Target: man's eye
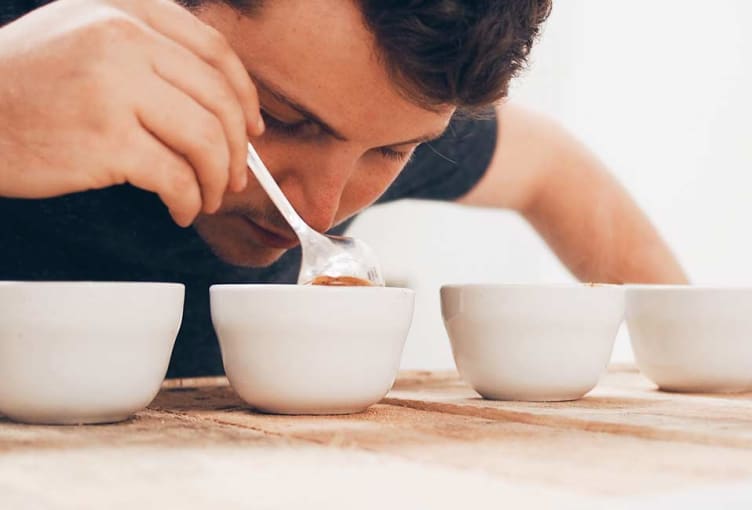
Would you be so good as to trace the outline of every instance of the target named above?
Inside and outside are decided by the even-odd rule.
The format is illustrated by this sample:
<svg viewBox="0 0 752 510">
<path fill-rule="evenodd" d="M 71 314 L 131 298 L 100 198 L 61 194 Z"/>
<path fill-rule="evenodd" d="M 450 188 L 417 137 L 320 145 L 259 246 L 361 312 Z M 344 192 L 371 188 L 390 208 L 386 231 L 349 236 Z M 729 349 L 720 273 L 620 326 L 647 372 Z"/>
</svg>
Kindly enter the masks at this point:
<svg viewBox="0 0 752 510">
<path fill-rule="evenodd" d="M 311 132 L 316 130 L 317 126 L 312 122 L 306 119 L 292 123 L 283 122 L 262 109 L 260 111 L 267 128 L 276 133 L 291 136 L 316 134 Z"/>
<path fill-rule="evenodd" d="M 413 152 L 414 151 L 397 151 L 386 147 L 378 148 L 378 152 L 384 157 L 388 159 L 400 162 L 403 162 L 409 159 Z"/>
</svg>

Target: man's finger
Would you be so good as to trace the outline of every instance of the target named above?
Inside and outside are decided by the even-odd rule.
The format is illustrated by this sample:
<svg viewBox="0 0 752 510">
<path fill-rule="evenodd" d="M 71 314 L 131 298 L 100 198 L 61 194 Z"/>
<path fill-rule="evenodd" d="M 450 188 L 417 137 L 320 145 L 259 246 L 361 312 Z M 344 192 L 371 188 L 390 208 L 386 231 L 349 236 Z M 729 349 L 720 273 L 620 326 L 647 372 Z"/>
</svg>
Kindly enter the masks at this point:
<svg viewBox="0 0 752 510">
<path fill-rule="evenodd" d="M 248 132 L 255 137 L 263 132 L 263 121 L 260 115 L 257 92 L 243 64 L 222 35 L 216 30 L 200 20 L 186 9 L 169 0 L 132 1 L 120 0 L 113 0 L 113 4 L 137 16 L 155 30 L 185 47 L 222 72 L 234 90 L 244 111 Z"/>
<path fill-rule="evenodd" d="M 123 159 L 130 162 L 130 168 L 125 168 L 126 180 L 135 186 L 156 193 L 167 207 L 175 222 L 179 225 L 185 227 L 189 226 L 200 212 L 202 205 L 201 193 L 198 181 L 192 167 L 185 159 L 177 154 L 146 130 L 141 130 L 142 136 L 139 136 L 130 155 L 126 155 Z"/>
<path fill-rule="evenodd" d="M 184 92 L 165 81 L 155 77 L 154 82 L 146 89 L 147 93 L 140 96 L 135 106 L 137 116 L 142 125 L 165 145 L 185 158 L 193 168 L 200 185 L 204 212 L 213 213 L 219 208 L 229 180 L 229 162 L 230 158 L 228 144 L 223 127 L 219 119 Z"/>
<path fill-rule="evenodd" d="M 230 163 L 230 179 L 229 186 L 232 191 L 241 191 L 247 183 L 248 173 L 246 164 L 247 140 L 245 120 L 238 99 L 223 74 L 181 46 L 157 34 L 161 40 L 155 42 L 155 48 L 151 53 L 155 72 L 161 77 L 193 98 L 206 109 L 213 113 L 221 122 L 229 145 Z"/>
</svg>

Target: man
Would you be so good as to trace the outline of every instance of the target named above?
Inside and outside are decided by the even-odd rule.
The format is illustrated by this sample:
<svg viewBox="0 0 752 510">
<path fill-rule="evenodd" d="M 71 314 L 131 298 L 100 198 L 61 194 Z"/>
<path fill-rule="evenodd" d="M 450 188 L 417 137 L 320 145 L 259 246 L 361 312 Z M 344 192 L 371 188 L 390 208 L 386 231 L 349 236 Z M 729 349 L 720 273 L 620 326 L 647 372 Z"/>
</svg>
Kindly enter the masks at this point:
<svg viewBox="0 0 752 510">
<path fill-rule="evenodd" d="M 644 216 L 594 157 L 561 128 L 544 118 L 502 101 L 510 79 L 519 71 L 550 8 L 550 0 L 424 1 L 315 0 L 191 0 L 188 10 L 166 0 L 61 0 L 40 8 L 0 28 L 0 198 L 0 279 L 181 281 L 187 285 L 184 320 L 168 376 L 221 373 L 221 362 L 209 318 L 207 286 L 216 282 L 294 282 L 299 255 L 291 232 L 244 165 L 246 140 L 251 139 L 291 202 L 311 226 L 320 231 L 342 232 L 358 212 L 372 204 L 410 197 L 437 199 L 516 210 L 529 220 L 576 276 L 587 281 L 681 282 L 685 279 L 679 265 Z M 13 2 L 4 14 L 9 21 L 25 11 Z"/>
</svg>

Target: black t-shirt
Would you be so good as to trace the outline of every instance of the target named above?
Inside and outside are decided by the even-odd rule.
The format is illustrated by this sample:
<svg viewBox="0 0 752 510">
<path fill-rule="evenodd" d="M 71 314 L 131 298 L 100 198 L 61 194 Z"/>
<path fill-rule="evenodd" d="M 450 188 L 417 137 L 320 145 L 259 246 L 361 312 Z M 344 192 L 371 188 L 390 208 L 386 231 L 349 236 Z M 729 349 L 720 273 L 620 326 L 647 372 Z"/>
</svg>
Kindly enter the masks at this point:
<svg viewBox="0 0 752 510">
<path fill-rule="evenodd" d="M 100 190 L 83 192 L 45 200 L 25 200 L 0 198 L 0 280 L 163 281 L 185 283 L 186 293 L 183 320 L 167 375 L 173 377 L 222 374 L 222 365 L 219 349 L 210 319 L 208 286 L 217 283 L 292 283 L 296 281 L 300 257 L 300 249 L 292 249 L 268 268 L 248 268 L 229 265 L 217 258 L 193 229 L 175 226 L 158 196 L 127 185 Z M 491 116 L 483 119 L 454 119 L 441 139 L 419 147 L 410 162 L 377 203 L 384 203 L 406 198 L 453 200 L 463 195 L 475 185 L 487 169 L 496 143 L 496 119 Z M 15 2 L 16 9 L 9 9 L 8 3 L 0 3 L 0 25 L 22 14 L 19 4 L 32 8 L 41 2 Z M 350 221 L 334 228 L 333 233 L 344 233 Z"/>
<path fill-rule="evenodd" d="M 32 10 L 45 4 L 50 3 L 51 0 L 3 0 L 0 4 L 0 26 L 9 22 L 10 22 Z"/>
</svg>

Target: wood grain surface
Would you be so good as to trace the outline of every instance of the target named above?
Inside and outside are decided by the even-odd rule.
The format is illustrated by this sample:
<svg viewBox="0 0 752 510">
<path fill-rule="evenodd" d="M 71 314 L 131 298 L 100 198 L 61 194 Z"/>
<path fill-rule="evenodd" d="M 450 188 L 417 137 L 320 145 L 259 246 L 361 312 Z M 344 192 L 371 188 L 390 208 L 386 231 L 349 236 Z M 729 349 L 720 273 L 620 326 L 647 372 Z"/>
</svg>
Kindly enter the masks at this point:
<svg viewBox="0 0 752 510">
<path fill-rule="evenodd" d="M 0 508 L 156 507 L 208 508 L 220 503 L 229 508 L 338 507 L 378 508 L 421 507 L 446 508 L 473 503 L 535 508 L 654 507 L 732 504 L 752 505 L 752 395 L 690 395 L 659 392 L 631 366 L 613 366 L 594 391 L 581 400 L 563 403 L 494 402 L 481 399 L 453 373 L 403 372 L 387 398 L 364 413 L 348 416 L 278 416 L 255 413 L 240 400 L 224 378 L 167 381 L 152 405 L 124 423 L 92 426 L 28 426 L 0 418 Z"/>
</svg>

